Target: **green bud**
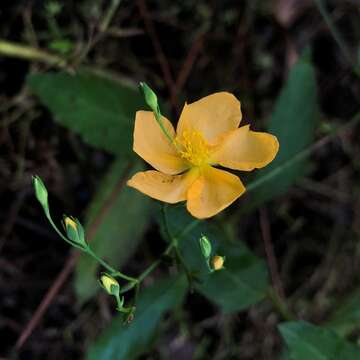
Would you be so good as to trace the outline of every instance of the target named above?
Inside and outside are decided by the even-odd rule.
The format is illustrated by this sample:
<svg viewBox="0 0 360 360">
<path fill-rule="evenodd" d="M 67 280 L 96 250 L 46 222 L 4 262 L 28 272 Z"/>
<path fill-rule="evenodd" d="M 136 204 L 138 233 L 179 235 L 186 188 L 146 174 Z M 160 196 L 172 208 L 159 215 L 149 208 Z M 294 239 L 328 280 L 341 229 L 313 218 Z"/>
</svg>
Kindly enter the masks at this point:
<svg viewBox="0 0 360 360">
<path fill-rule="evenodd" d="M 46 188 L 43 182 L 39 176 L 36 175 L 32 177 L 33 185 L 33 186 L 35 190 L 35 194 L 37 199 L 40 203 L 47 214 L 49 213 L 48 202 L 48 193 Z"/>
<path fill-rule="evenodd" d="M 152 110 L 155 114 L 155 115 L 160 117 L 161 116 L 159 107 L 158 102 L 157 96 L 153 90 L 145 83 L 141 81 L 139 85 L 144 97 L 147 104 Z"/>
<path fill-rule="evenodd" d="M 161 114 L 160 108 L 158 102 L 157 96 L 153 90 L 145 83 L 144 82 L 140 82 L 139 86 L 144 96 L 146 102 L 153 112 L 156 120 L 158 123 L 162 131 L 167 138 L 169 140 L 170 144 L 177 146 L 175 143 L 173 138 L 166 127 L 165 127 L 163 118 Z"/>
<path fill-rule="evenodd" d="M 108 274 L 107 273 L 103 273 L 100 278 L 100 283 L 101 285 L 109 295 L 115 296 L 117 299 L 119 296 L 120 290 L 120 286 L 117 280 L 112 277 Z"/>
<path fill-rule="evenodd" d="M 63 223 L 67 236 L 71 241 L 75 243 L 84 247 L 87 246 L 84 229 L 79 220 L 73 217 L 64 216 Z"/>
<path fill-rule="evenodd" d="M 209 240 L 205 235 L 201 235 L 201 236 L 199 240 L 200 247 L 203 255 L 205 259 L 209 259 L 210 255 L 211 257 L 212 247 L 211 243 Z"/>
</svg>

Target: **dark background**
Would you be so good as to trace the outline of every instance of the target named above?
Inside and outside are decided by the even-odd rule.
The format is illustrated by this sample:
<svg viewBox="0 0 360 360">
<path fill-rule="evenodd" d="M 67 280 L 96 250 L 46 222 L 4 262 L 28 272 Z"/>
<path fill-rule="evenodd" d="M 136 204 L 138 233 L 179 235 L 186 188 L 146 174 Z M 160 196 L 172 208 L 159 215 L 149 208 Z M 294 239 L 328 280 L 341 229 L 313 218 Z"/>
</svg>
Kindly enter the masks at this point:
<svg viewBox="0 0 360 360">
<path fill-rule="evenodd" d="M 318 85 L 318 96 L 322 120 L 317 129 L 317 139 L 324 135 L 326 123 L 344 124 L 359 110 L 360 84 L 354 69 L 359 60 L 359 2 L 354 0 L 323 1 L 330 16 L 345 41 L 346 53 L 340 49 L 314 2 L 289 0 L 257 1 L 161 1 L 146 1 L 148 12 L 144 15 L 137 1 L 122 1 L 111 22 L 114 32 L 97 38 L 100 17 L 107 7 L 107 2 L 81 0 L 59 2 L 62 8 L 55 18 L 64 38 L 68 39 L 77 55 L 90 43 L 89 51 L 78 61 L 123 74 L 137 82 L 145 79 L 167 102 L 175 119 L 183 100 L 193 101 L 203 96 L 222 89 L 233 92 L 241 99 L 244 117 L 249 120 L 256 119 L 258 128 L 264 125 L 292 65 L 306 48 L 311 49 Z M 79 359 L 99 330 L 110 322 L 113 303 L 102 294 L 81 308 L 77 307 L 70 277 L 56 297 L 52 298 L 48 309 L 19 351 L 14 351 L 15 345 L 40 302 L 63 267 L 70 251 L 69 247 L 58 239 L 47 223 L 33 195 L 31 184 L 31 174 L 41 174 L 50 191 L 54 217 L 61 215 L 64 210 L 82 217 L 101 177 L 112 159 L 110 155 L 87 146 L 77 136 L 54 122 L 50 114 L 26 88 L 25 77 L 31 71 L 52 69 L 45 65 L 0 55 L 0 356 L 24 359 Z M 357 126 L 315 152 L 311 172 L 278 201 L 269 204 L 268 213 L 272 223 L 275 252 L 278 259 L 284 287 L 290 304 L 299 315 L 319 323 L 334 307 L 336 303 L 359 285 L 360 274 L 359 130 Z M 169 344 L 178 334 L 167 334 L 160 339 L 154 351 L 146 359 L 191 359 L 200 343 L 211 355 L 197 358 L 226 359 L 274 359 L 282 347 L 276 328 L 276 316 L 265 304 L 231 317 L 223 317 L 199 295 L 192 294 L 186 302 L 182 322 L 188 333 L 180 350 L 174 351 Z M 2 1 L 0 5 L 0 38 L 46 49 L 57 36 L 49 21 L 49 14 L 44 1 Z M 265 257 L 259 226 L 258 213 L 242 218 L 239 227 L 251 249 L 260 256 Z M 146 240 L 156 255 L 158 230 L 155 224 L 147 231 Z M 177 82 L 173 97 L 164 74 L 164 60 Z M 164 59 L 155 44 L 151 29 L 144 25 L 144 19 L 150 20 L 162 48 Z M 142 266 L 142 250 L 127 265 L 130 270 Z M 274 208 L 281 209 L 281 215 L 272 220 Z"/>
</svg>

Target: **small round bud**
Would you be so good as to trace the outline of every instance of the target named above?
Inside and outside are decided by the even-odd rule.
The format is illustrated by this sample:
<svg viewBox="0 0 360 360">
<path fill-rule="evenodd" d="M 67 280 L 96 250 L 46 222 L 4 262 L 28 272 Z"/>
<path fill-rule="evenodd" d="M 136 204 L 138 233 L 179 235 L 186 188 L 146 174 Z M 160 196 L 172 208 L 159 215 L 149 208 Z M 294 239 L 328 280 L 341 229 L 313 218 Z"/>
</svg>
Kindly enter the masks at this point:
<svg viewBox="0 0 360 360">
<path fill-rule="evenodd" d="M 203 255 L 205 259 L 208 259 L 211 255 L 212 247 L 211 243 L 208 238 L 204 235 L 202 235 L 199 240 L 200 247 Z"/>
<path fill-rule="evenodd" d="M 224 268 L 225 257 L 219 256 L 220 255 L 216 255 L 211 258 L 211 263 L 212 269 L 216 271 L 220 270 Z"/>
<path fill-rule="evenodd" d="M 85 237 L 85 233 L 83 228 L 81 224 L 77 219 L 73 217 L 65 216 L 63 220 L 63 224 L 67 234 L 68 238 L 75 243 L 83 246 L 86 245 Z"/>
<path fill-rule="evenodd" d="M 100 277 L 100 283 L 105 290 L 106 290 L 109 295 L 118 296 L 119 296 L 120 288 L 118 281 L 109 275 L 105 273 Z"/>
</svg>

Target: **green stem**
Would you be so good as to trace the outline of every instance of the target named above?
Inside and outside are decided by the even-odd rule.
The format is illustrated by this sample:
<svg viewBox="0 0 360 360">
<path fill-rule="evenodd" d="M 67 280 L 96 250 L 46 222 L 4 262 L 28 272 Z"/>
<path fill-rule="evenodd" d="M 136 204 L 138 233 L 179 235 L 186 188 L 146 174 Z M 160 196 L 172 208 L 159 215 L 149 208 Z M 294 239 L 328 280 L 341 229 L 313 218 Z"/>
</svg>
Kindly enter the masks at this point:
<svg viewBox="0 0 360 360">
<path fill-rule="evenodd" d="M 292 321 L 296 319 L 296 318 L 290 311 L 288 307 L 285 302 L 281 299 L 273 288 L 270 288 L 267 293 L 268 298 L 272 303 L 277 312 L 282 316 L 284 320 L 288 321 Z"/>
<path fill-rule="evenodd" d="M 170 244 L 174 250 L 178 261 L 181 265 L 183 268 L 186 274 L 190 287 L 192 287 L 192 277 L 191 273 L 188 268 L 178 247 L 178 241 L 186 232 L 184 231 L 190 231 L 186 227 L 182 233 L 181 233 L 179 237 L 175 236 L 172 235 L 169 229 L 166 213 L 166 207 L 164 204 L 162 207 L 162 215 L 164 227 L 165 232 L 169 240 Z M 188 225 L 192 225 L 195 221 L 193 221 L 193 222 Z"/>
<path fill-rule="evenodd" d="M 170 254 L 173 249 L 175 249 L 176 254 L 179 260 L 184 268 L 190 283 L 191 283 L 191 275 L 189 271 L 185 265 L 182 257 L 177 246 L 179 237 L 180 238 L 190 231 L 194 226 L 198 224 L 199 220 L 195 220 L 190 223 L 178 236 L 172 236 L 169 230 L 166 214 L 166 208 L 165 210 L 166 204 L 162 208 L 162 213 L 164 224 L 164 228 L 166 235 L 169 239 L 170 243 L 162 254 L 160 258 L 147 267 L 139 276 L 137 279 L 137 282 L 131 282 L 123 287 L 120 292 L 120 295 L 132 289 L 136 286 L 140 286 L 144 279 L 148 276 L 160 265 L 162 261 L 162 257 Z"/>
<path fill-rule="evenodd" d="M 60 237 L 66 242 L 72 246 L 73 246 L 83 251 L 94 258 L 97 261 L 105 268 L 110 272 L 112 276 L 116 277 L 120 277 L 132 283 L 138 283 L 138 279 L 126 275 L 118 271 L 114 268 L 108 264 L 102 259 L 96 255 L 90 247 L 89 244 L 87 247 L 83 247 L 71 241 L 64 236 L 57 227 L 53 221 L 50 212 L 45 212 L 49 222 Z"/>
<path fill-rule="evenodd" d="M 120 294 L 124 293 L 130 290 L 136 286 L 139 286 L 142 281 L 153 271 L 160 265 L 162 261 L 162 257 L 169 254 L 175 245 L 170 243 L 159 259 L 155 261 L 146 268 L 139 276 L 136 283 L 134 282 L 130 283 L 126 285 L 121 289 Z"/>
<path fill-rule="evenodd" d="M 42 50 L 28 46 L 11 42 L 0 40 L 0 54 L 5 55 L 11 57 L 21 58 L 26 60 L 39 61 L 52 65 L 60 67 L 66 67 L 66 60 L 56 55 L 54 55 Z"/>
<path fill-rule="evenodd" d="M 179 150 L 178 146 L 177 146 L 175 141 L 169 133 L 165 127 L 163 122 L 161 113 L 159 108 L 157 111 L 153 111 L 155 117 L 162 131 L 167 138 L 171 145 L 173 145 Z"/>
<path fill-rule="evenodd" d="M 54 229 L 61 238 L 70 245 L 79 249 L 80 250 L 85 251 L 85 249 L 81 246 L 71 241 L 62 234 L 61 232 L 57 227 L 53 221 L 51 217 L 50 212 L 47 212 L 45 211 L 46 216 L 48 220 Z"/>
<path fill-rule="evenodd" d="M 138 281 L 141 282 L 153 271 L 160 265 L 161 261 L 161 259 L 158 259 L 149 266 L 142 272 L 138 278 Z"/>
<path fill-rule="evenodd" d="M 138 279 L 126 275 L 118 271 L 114 268 L 108 264 L 102 259 L 95 254 L 92 249 L 88 246 L 85 250 L 86 252 L 96 260 L 105 268 L 112 274 L 109 274 L 115 277 L 119 277 L 124 278 L 122 279 L 135 283 L 139 282 L 138 281 Z"/>
</svg>

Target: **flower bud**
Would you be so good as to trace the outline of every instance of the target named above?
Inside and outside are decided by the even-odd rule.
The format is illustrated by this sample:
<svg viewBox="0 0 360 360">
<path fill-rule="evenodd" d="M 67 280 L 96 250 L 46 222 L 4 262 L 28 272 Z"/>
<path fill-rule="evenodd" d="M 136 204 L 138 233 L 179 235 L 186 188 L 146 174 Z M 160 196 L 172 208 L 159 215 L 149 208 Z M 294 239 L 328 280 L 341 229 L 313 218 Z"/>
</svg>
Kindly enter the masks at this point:
<svg viewBox="0 0 360 360">
<path fill-rule="evenodd" d="M 63 224 L 68 238 L 73 242 L 77 244 L 82 246 L 86 246 L 87 245 L 85 239 L 85 233 L 83 228 L 81 224 L 76 218 L 72 217 L 65 216 L 63 220 Z"/>
<path fill-rule="evenodd" d="M 225 261 L 225 257 L 223 257 L 219 255 L 216 255 L 211 258 L 211 266 L 214 271 L 217 271 L 223 269 L 224 267 L 223 265 Z"/>
<path fill-rule="evenodd" d="M 209 240 L 205 235 L 201 235 L 200 239 L 199 240 L 200 247 L 203 255 L 205 259 L 209 259 L 211 254 L 212 248 L 211 242 Z"/>
<path fill-rule="evenodd" d="M 105 273 L 101 275 L 100 279 L 100 283 L 105 290 L 106 290 L 108 294 L 119 298 L 120 286 L 117 280 L 112 277 L 108 274 Z"/>
<path fill-rule="evenodd" d="M 45 212 L 47 213 L 49 212 L 48 207 L 48 193 L 46 188 L 43 182 L 40 177 L 36 175 L 32 177 L 33 185 L 35 192 L 36 197 L 42 206 Z"/>
<path fill-rule="evenodd" d="M 144 82 L 140 82 L 140 88 L 144 96 L 146 102 L 148 106 L 152 109 L 154 113 L 158 114 L 159 112 L 158 101 L 157 96 L 153 90 L 145 83 Z"/>
</svg>

